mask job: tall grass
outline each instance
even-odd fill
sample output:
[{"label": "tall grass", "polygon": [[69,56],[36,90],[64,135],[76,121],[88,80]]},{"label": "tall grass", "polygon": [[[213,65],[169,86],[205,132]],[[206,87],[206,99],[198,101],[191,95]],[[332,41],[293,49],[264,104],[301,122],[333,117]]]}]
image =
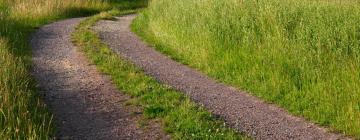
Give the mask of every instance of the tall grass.
[{"label": "tall grass", "polygon": [[127,0],[119,0],[115,1],[105,0],[0,0],[0,139],[49,139],[53,136],[54,129],[52,125],[52,115],[46,110],[46,106],[42,102],[36,88],[36,84],[30,75],[31,61],[31,49],[28,43],[31,32],[41,25],[63,18],[89,15],[101,11],[110,9],[114,7],[137,7],[146,3],[140,0],[133,1]]},{"label": "tall grass", "polygon": [[152,42],[158,50],[162,51],[182,62],[200,70],[221,81],[248,91],[257,96],[270,102],[275,103],[287,109],[294,114],[301,116],[325,126],[329,126],[337,131],[360,138],[360,0],[354,0],[211,0],[151,0],[149,8],[138,17],[133,25],[134,30],[148,41]]}]

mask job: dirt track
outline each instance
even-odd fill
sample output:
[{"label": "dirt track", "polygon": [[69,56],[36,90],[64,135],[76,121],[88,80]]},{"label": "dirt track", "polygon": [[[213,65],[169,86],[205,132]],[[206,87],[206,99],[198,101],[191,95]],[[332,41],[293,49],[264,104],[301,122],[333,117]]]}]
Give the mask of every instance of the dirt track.
[{"label": "dirt track", "polygon": [[148,74],[154,77],[158,80],[175,88],[176,89],[185,93],[193,100],[209,109],[211,112],[225,120],[227,124],[238,131],[247,133],[257,139],[301,139],[305,140],[316,139],[345,139],[342,135],[327,132],[326,130],[318,126],[308,122],[301,118],[292,116],[286,111],[276,106],[265,103],[259,99],[251,96],[245,92],[239,91],[231,87],[221,84],[194,70],[176,62],[158,52],[141,41],[135,34],[130,31],[129,26],[136,15],[128,15],[130,16],[119,17],[117,21],[100,21],[94,29],[100,34],[102,40],[108,44],[115,52],[131,61],[135,64],[140,67]]},{"label": "dirt track", "polygon": [[72,44],[70,40],[70,34],[74,31],[74,27],[78,24],[81,19],[70,19],[47,25],[38,30],[32,37],[31,44],[33,51],[33,61],[34,67],[33,74],[37,79],[42,93],[45,97],[45,101],[54,114],[55,123],[58,130],[56,135],[56,139],[104,139],[108,140],[115,139],[168,139],[158,123],[152,123],[144,128],[138,127],[138,120],[140,119],[142,110],[134,107],[126,106],[123,104],[130,98],[119,92],[114,86],[109,79],[97,71],[95,66],[91,65],[87,60]]}]

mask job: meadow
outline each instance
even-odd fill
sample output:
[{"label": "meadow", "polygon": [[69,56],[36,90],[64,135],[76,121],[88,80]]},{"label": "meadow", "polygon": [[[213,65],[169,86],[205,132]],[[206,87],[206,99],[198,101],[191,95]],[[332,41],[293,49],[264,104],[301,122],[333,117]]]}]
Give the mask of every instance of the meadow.
[{"label": "meadow", "polygon": [[38,27],[47,23],[66,18],[84,16],[86,16],[114,8],[127,9],[146,6],[146,1],[136,0],[134,1],[128,0],[42,0],[0,0],[0,139],[51,139],[55,131],[52,121],[52,116],[47,109],[41,99],[41,95],[34,80],[31,75],[31,49],[29,45],[29,40],[32,32],[36,30]]},{"label": "meadow", "polygon": [[329,128],[334,131],[360,138],[360,0],[354,0],[209,0],[183,0],[179,1],[165,0],[152,0],[146,10],[140,14],[132,26],[135,32],[149,42],[158,50],[181,62],[199,70],[222,82],[247,91],[251,94],[263,99],[270,103],[274,103],[286,109],[292,113]]}]

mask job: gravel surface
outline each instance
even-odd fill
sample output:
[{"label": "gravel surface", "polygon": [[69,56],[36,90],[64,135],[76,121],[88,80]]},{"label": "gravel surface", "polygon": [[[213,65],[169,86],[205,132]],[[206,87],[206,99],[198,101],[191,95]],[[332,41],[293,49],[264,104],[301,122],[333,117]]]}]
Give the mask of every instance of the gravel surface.
[{"label": "gravel surface", "polygon": [[257,139],[301,139],[305,140],[318,139],[347,139],[343,135],[326,132],[326,129],[320,127],[301,118],[292,116],[286,111],[274,105],[266,103],[255,97],[231,87],[218,83],[197,71],[172,60],[141,41],[135,34],[131,32],[129,26],[136,15],[129,15],[122,17],[118,17],[116,21],[105,20],[98,22],[94,28],[100,35],[101,39],[105,42],[115,51],[120,55],[142,68],[146,73],[154,77],[159,81],[171,86],[176,89],[183,92],[193,100],[224,120],[231,127],[241,132],[244,132]]},{"label": "gravel surface", "polygon": [[106,140],[117,139],[168,139],[168,136],[163,133],[160,124],[153,121],[150,125],[143,127],[139,127],[138,122],[141,118],[142,109],[133,107],[123,105],[130,98],[119,92],[112,84],[109,78],[99,73],[94,65],[91,65],[83,54],[76,50],[72,43],[70,34],[74,31],[74,27],[78,24],[81,19],[72,19],[54,23],[43,27],[33,34],[31,41],[33,52],[33,75],[37,78],[40,90],[44,97],[46,103],[54,114],[55,123],[57,128],[56,139],[91,139],[98,140],[102,139]]}]

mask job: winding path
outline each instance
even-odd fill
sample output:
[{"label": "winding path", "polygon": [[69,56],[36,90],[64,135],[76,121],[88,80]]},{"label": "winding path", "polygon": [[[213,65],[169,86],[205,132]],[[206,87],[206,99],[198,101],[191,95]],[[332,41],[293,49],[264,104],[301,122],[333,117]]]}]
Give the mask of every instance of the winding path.
[{"label": "winding path", "polygon": [[87,60],[72,44],[70,38],[70,34],[74,31],[74,27],[79,23],[81,19],[71,19],[54,23],[43,27],[33,34],[31,44],[33,51],[33,61],[34,67],[33,74],[36,78],[39,84],[41,91],[45,97],[45,101],[54,114],[55,123],[58,130],[56,135],[56,139],[92,139],[96,140],[103,139],[109,140],[116,139],[169,139],[163,132],[160,125],[156,123],[152,123],[145,128],[140,128],[137,123],[141,116],[141,109],[123,105],[130,98],[118,91],[108,78],[98,72],[95,66],[91,65]]},{"label": "winding path", "polygon": [[227,124],[238,131],[247,133],[257,139],[301,139],[305,140],[326,139],[347,139],[341,135],[328,132],[323,128],[308,122],[301,118],[292,116],[286,111],[274,105],[268,104],[244,92],[239,91],[231,87],[221,84],[194,70],[176,62],[165,56],[141,41],[135,34],[131,32],[129,26],[136,15],[127,15],[129,16],[119,17],[117,21],[107,21],[109,20],[100,21],[94,28],[100,35],[101,39],[110,46],[117,53],[140,67],[148,74],[160,81],[171,86],[176,89],[185,93],[195,101],[205,107],[213,113],[225,120]]}]

